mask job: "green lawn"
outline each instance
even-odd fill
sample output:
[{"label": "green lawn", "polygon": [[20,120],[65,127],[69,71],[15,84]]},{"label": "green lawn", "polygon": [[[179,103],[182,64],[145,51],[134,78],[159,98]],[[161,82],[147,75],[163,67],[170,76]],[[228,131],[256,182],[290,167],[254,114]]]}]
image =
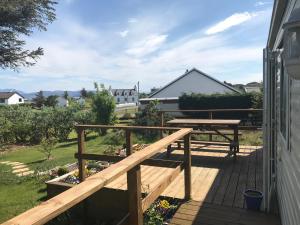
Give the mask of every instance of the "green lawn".
[{"label": "green lawn", "polygon": [[[43,183],[50,178],[46,177],[41,178],[33,177],[19,178],[11,173],[11,167],[6,165],[0,164],[0,223],[5,221],[36,205],[46,197],[46,185]],[[49,160],[45,160],[45,156],[38,150],[39,146],[35,146],[21,147],[16,150],[9,151],[0,155],[0,161],[16,161],[26,163],[31,169],[43,171],[50,169],[56,166],[62,166],[68,163],[77,162],[74,157],[74,153],[77,152],[77,142],[73,133],[73,140],[61,143],[52,151],[53,159]],[[86,144],[86,152],[93,153],[102,153],[107,149],[109,145],[105,144],[105,136],[99,136],[94,133],[88,136]]]}]

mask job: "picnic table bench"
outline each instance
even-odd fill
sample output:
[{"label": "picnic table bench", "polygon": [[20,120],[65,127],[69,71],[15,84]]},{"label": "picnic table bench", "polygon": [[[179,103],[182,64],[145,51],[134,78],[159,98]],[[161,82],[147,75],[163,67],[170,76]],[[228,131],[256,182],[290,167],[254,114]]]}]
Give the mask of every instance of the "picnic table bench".
[{"label": "picnic table bench", "polygon": [[[208,134],[213,135],[211,134],[219,135],[225,138],[228,142],[222,142],[202,141],[194,141],[202,144],[229,145],[229,149],[233,154],[236,159],[236,153],[239,152],[239,125],[241,121],[239,120],[216,119],[174,119],[167,122],[168,126],[185,127],[191,127],[195,129],[194,134]],[[223,130],[228,129],[233,130],[233,133]],[[168,148],[168,154],[170,154],[170,148]],[[233,134],[233,138],[228,136],[232,136]],[[181,143],[178,140],[177,143]],[[219,129],[222,128],[222,130]]]}]

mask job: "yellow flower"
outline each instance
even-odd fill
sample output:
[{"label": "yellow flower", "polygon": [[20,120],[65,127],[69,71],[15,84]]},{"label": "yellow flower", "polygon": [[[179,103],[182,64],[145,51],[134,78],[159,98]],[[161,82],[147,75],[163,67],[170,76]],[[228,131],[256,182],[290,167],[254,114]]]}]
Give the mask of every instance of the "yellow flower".
[{"label": "yellow flower", "polygon": [[160,205],[162,208],[166,208],[166,209],[170,208],[170,205],[168,201],[166,200],[162,200],[161,202],[160,200]]}]

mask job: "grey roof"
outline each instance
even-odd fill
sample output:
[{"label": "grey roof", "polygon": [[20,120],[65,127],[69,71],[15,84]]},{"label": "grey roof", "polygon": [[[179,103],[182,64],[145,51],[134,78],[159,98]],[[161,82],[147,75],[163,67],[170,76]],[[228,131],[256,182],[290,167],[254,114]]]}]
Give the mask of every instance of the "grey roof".
[{"label": "grey roof", "polygon": [[153,93],[149,96],[150,98],[160,92],[168,87],[179,80],[183,78],[192,72],[195,71],[204,76],[214,81],[231,90],[237,93],[241,93],[232,87],[228,85],[227,85],[224,83],[201,71],[195,68],[193,68],[177,78],[171,82],[169,83],[165,86],[161,88],[157,91]]},{"label": "grey roof", "polygon": [[0,99],[7,99],[11,97],[12,95],[17,94],[22,97],[24,98],[22,95],[17,92],[0,92]]}]

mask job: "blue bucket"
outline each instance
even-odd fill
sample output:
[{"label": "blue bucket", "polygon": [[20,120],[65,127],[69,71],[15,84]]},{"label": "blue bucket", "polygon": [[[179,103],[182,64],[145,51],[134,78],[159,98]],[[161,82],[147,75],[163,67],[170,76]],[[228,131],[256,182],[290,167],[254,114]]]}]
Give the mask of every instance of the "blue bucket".
[{"label": "blue bucket", "polygon": [[255,190],[247,189],[244,193],[245,202],[246,200],[247,209],[251,210],[255,210],[259,211],[260,209],[261,204],[263,197],[263,193],[259,191]]}]

